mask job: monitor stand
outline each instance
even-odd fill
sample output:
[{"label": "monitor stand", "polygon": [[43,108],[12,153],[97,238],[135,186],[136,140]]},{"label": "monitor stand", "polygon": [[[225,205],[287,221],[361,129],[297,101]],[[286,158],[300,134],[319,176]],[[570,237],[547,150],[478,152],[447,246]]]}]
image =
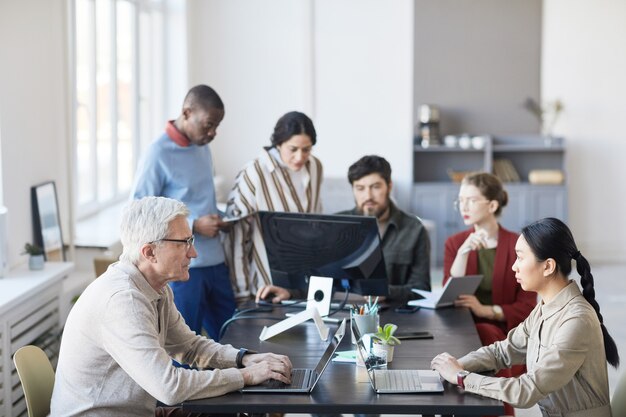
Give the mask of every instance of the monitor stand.
[{"label": "monitor stand", "polygon": [[310,307],[303,311],[287,318],[269,327],[265,326],[262,331],[259,337],[260,341],[264,341],[311,319],[313,319],[319,332],[320,338],[324,341],[328,340],[329,328],[324,323],[316,307]]},{"label": "monitor stand", "polygon": [[328,337],[329,329],[324,323],[320,314],[321,310],[326,317],[329,313],[331,300],[332,296],[332,290],[333,278],[310,276],[309,287],[307,299],[307,309],[294,315],[290,315],[284,320],[269,327],[265,326],[260,334],[259,339],[263,341],[275,336],[312,318],[315,323],[322,340],[326,341]]}]

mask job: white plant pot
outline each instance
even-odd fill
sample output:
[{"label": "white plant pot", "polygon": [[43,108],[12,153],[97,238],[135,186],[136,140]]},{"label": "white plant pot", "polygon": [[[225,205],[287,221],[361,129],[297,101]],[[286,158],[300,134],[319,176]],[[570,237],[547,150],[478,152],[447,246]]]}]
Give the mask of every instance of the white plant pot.
[{"label": "white plant pot", "polygon": [[382,351],[386,351],[387,363],[388,363],[392,361],[393,357],[394,347],[396,346],[386,344],[378,343],[374,343],[372,347],[372,352],[375,356],[376,354]]},{"label": "white plant pot", "polygon": [[40,255],[30,255],[29,258],[29,269],[32,270],[40,270],[44,269],[45,261],[44,255],[42,254]]}]

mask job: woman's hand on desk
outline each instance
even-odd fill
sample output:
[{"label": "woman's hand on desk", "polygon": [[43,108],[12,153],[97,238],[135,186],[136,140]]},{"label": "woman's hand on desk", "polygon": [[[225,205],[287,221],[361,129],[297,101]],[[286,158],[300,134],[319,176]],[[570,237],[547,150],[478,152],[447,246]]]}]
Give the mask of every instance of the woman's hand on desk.
[{"label": "woman's hand on desk", "polygon": [[440,375],[450,383],[457,384],[457,373],[463,370],[463,368],[460,364],[456,358],[446,352],[444,352],[436,356],[431,362],[431,369],[438,371]]},{"label": "woman's hand on desk", "polygon": [[454,305],[457,307],[465,307],[469,308],[474,315],[481,318],[492,319],[493,317],[493,311],[491,306],[487,306],[482,304],[474,295],[461,295],[455,300]]},{"label": "woman's hand on desk", "polygon": [[292,364],[287,356],[270,353],[260,353],[258,354],[248,354],[243,357],[243,363],[245,367],[240,370],[244,380],[245,385],[256,385],[270,379],[278,380],[287,384],[291,384],[291,379]]},{"label": "woman's hand on desk", "polygon": [[277,304],[284,300],[290,299],[291,295],[287,289],[277,286],[269,285],[271,286],[264,286],[258,289],[256,296],[256,300],[257,304],[260,300],[263,300]]}]

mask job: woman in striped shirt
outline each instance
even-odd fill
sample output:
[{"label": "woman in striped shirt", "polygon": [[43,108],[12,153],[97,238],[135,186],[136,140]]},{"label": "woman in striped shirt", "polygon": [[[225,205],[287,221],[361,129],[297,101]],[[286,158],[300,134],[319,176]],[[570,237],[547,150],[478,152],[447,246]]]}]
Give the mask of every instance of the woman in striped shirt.
[{"label": "woman in striped shirt", "polygon": [[[265,147],[259,156],[247,164],[237,176],[235,185],[229,196],[226,212],[229,217],[242,217],[259,210],[288,212],[317,213],[321,212],[320,189],[322,178],[322,166],[319,160],[312,156],[312,149],[316,142],[316,133],[313,123],[309,117],[299,112],[289,112],[278,120],[271,138],[271,146]],[[237,298],[254,296],[258,288],[272,284],[266,253],[257,216],[250,216],[235,223],[225,241],[224,247],[231,274],[231,280]]]}]

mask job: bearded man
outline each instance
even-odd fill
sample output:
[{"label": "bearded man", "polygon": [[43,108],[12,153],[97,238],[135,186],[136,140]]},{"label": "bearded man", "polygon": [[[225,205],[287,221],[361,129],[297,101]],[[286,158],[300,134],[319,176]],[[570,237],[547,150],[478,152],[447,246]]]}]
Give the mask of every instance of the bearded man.
[{"label": "bearded man", "polygon": [[356,206],[351,210],[338,213],[343,214],[364,215],[376,217],[382,242],[382,247],[389,284],[389,294],[388,299],[404,302],[412,298],[420,298],[410,290],[416,288],[430,291],[430,240],[426,229],[418,217],[414,215],[408,214],[398,208],[391,199],[391,193],[393,185],[391,178],[391,166],[384,158],[374,155],[366,155],[351,165],[348,171],[348,178],[351,183]]}]

